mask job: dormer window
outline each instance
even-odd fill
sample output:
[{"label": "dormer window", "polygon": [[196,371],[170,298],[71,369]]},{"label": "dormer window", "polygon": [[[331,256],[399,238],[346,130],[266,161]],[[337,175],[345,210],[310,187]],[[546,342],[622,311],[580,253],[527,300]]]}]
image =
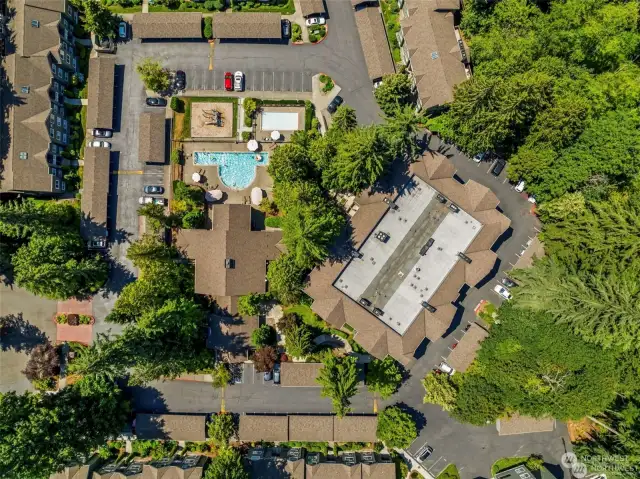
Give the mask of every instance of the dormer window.
[{"label": "dormer window", "polygon": [[31,20],[31,26],[35,28],[39,28],[40,27],[40,23],[39,20]]}]

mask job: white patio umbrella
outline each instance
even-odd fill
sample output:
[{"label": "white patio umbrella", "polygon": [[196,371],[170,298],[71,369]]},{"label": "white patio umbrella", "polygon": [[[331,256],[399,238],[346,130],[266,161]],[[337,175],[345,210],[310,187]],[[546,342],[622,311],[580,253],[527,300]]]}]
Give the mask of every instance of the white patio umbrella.
[{"label": "white patio umbrella", "polygon": [[280,133],[280,132],[276,130],[277,131],[272,131],[271,135],[271,139],[275,141],[280,139],[281,134]]},{"label": "white patio umbrella", "polygon": [[201,178],[201,176],[198,172],[194,172],[192,175],[192,180],[195,182],[200,182]]},{"label": "white patio umbrella", "polygon": [[258,187],[254,187],[251,192],[251,200],[252,204],[256,205],[260,204],[263,198],[263,193],[262,189]]},{"label": "white patio umbrella", "polygon": [[258,142],[254,139],[251,139],[247,144],[247,146],[248,150],[253,152],[257,150],[259,146]]},{"label": "white patio umbrella", "polygon": [[223,195],[222,191],[218,189],[214,190],[206,191],[205,196],[206,201],[211,202],[213,202],[221,200]]}]

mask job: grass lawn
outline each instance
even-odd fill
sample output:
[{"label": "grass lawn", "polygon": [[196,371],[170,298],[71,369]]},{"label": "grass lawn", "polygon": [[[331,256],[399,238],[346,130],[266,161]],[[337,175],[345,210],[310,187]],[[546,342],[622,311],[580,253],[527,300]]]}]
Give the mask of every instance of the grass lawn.
[{"label": "grass lawn", "polygon": [[491,470],[491,476],[495,476],[499,472],[514,467],[514,466],[526,463],[529,458],[527,455],[523,457],[512,457],[504,458],[500,459],[493,464]]},{"label": "grass lawn", "polygon": [[284,15],[289,15],[295,13],[295,9],[294,0],[288,0],[281,5],[260,5],[248,6],[241,4],[237,4],[235,0],[233,1],[232,12],[278,12]]},{"label": "grass lawn", "polygon": [[175,135],[174,139],[178,139],[190,138],[191,134],[191,103],[196,102],[210,102],[229,103],[233,103],[233,115],[232,136],[235,138],[237,134],[238,102],[238,98],[224,97],[186,97],[181,99],[184,101],[184,112],[182,120],[182,134],[179,138]]},{"label": "grass lawn", "polygon": [[302,320],[306,324],[315,328],[320,329],[324,331],[328,331],[329,329],[324,321],[313,312],[309,306],[298,304],[299,305],[290,306],[284,309],[285,313],[294,313],[298,315]]},{"label": "grass lawn", "polygon": [[455,464],[450,463],[445,469],[440,472],[436,479],[460,479],[460,477],[459,473]]},{"label": "grass lawn", "polygon": [[119,5],[111,5],[106,8],[113,13],[119,14],[138,13],[142,11],[142,5],[126,7],[123,7]]},{"label": "grass lawn", "polygon": [[400,49],[396,37],[396,32],[400,30],[399,11],[396,0],[381,0],[381,6],[388,39],[391,49],[391,51],[394,62],[399,63],[401,62],[401,58]]}]

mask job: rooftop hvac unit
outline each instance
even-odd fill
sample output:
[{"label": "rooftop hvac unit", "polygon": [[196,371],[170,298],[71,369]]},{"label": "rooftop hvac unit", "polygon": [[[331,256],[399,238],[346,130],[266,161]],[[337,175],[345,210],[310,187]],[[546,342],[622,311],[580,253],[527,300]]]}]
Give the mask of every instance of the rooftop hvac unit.
[{"label": "rooftop hvac unit", "polygon": [[376,316],[381,317],[384,315],[384,311],[378,308],[374,308],[373,311],[373,312]]},{"label": "rooftop hvac unit", "polygon": [[464,261],[469,264],[473,263],[472,262],[471,258],[470,258],[463,253],[461,252],[459,252],[458,255],[458,257]]},{"label": "rooftop hvac unit", "polygon": [[437,197],[437,199],[440,203],[445,204],[447,201],[446,197],[440,194],[438,194]]},{"label": "rooftop hvac unit", "polygon": [[379,231],[375,234],[375,238],[382,242],[382,243],[386,243],[389,239],[390,238],[389,234],[386,233],[381,231]]},{"label": "rooftop hvac unit", "polygon": [[424,256],[432,245],[434,244],[434,239],[432,238],[430,238],[420,250],[419,254],[422,256]]},{"label": "rooftop hvac unit", "polygon": [[425,301],[424,300],[421,304],[423,308],[424,308],[431,313],[435,313],[437,310],[437,309]]},{"label": "rooftop hvac unit", "polygon": [[383,200],[384,203],[388,205],[391,210],[396,210],[398,209],[398,205],[390,199],[386,197]]},{"label": "rooftop hvac unit", "polygon": [[225,259],[225,269],[234,269],[235,267],[235,260],[230,258],[226,258],[228,259]]},{"label": "rooftop hvac unit", "polygon": [[351,254],[352,258],[356,259],[360,259],[363,257],[363,253],[360,252],[354,249],[351,252]]},{"label": "rooftop hvac unit", "polygon": [[458,213],[460,210],[458,206],[453,203],[452,202],[449,206],[449,207],[454,213]]}]

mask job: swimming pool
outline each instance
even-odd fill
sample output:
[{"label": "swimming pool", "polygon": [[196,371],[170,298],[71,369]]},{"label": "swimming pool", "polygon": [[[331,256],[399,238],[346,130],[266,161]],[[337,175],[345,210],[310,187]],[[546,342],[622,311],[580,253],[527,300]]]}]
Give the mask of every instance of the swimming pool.
[{"label": "swimming pool", "polygon": [[285,131],[295,131],[299,129],[299,114],[296,112],[283,112],[263,111],[261,114],[261,129],[264,131],[280,130]]},{"label": "swimming pool", "polygon": [[256,166],[268,166],[269,157],[267,152],[254,153],[250,152],[194,152],[194,164],[204,166],[214,165],[218,166],[218,173],[221,180],[224,185],[230,188],[237,189],[242,189],[246,188],[254,181],[256,174]]}]

